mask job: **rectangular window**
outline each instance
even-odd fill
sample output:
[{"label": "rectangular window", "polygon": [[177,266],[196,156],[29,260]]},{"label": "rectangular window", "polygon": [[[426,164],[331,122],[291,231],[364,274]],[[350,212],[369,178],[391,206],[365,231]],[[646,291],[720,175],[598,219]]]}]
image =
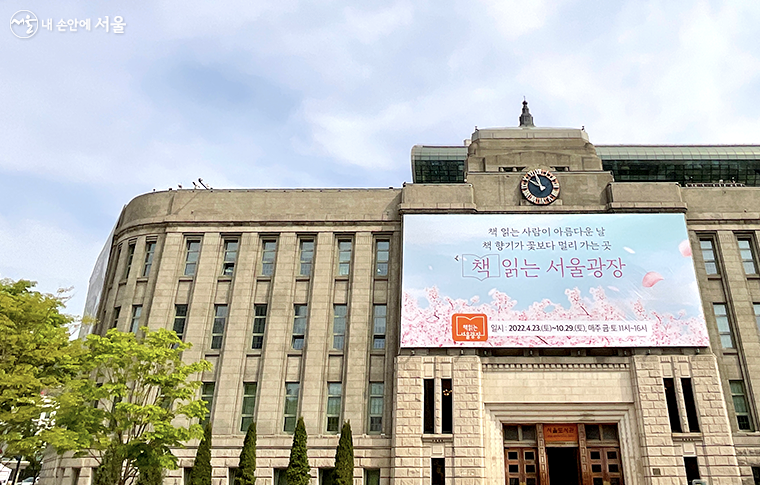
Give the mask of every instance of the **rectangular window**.
[{"label": "rectangular window", "polygon": [[335,468],[319,468],[319,485],[335,485]]},{"label": "rectangular window", "polygon": [[750,416],[749,407],[745,392],[743,381],[739,380],[729,381],[732,398],[739,429],[744,430],[752,431],[753,428]]},{"label": "rectangular window", "polygon": [[250,424],[253,420],[257,387],[257,383],[244,383],[243,385],[244,389],[241,416],[241,431],[246,432]]},{"label": "rectangular window", "polygon": [[185,303],[180,305],[175,305],[175,315],[173,327],[174,332],[175,332],[180,340],[184,340],[184,334],[186,325],[187,315],[187,311],[188,307]]},{"label": "rectangular window", "polygon": [[380,350],[385,348],[385,339],[386,327],[387,309],[386,305],[374,305],[373,314],[373,350]]},{"label": "rectangular window", "polygon": [[348,276],[350,273],[350,269],[352,249],[352,240],[338,240],[338,276]]},{"label": "rectangular window", "polygon": [[254,320],[253,322],[252,349],[263,349],[263,340],[266,326],[267,304],[256,304],[254,307]]},{"label": "rectangular window", "polygon": [[139,330],[140,324],[140,320],[142,309],[142,305],[134,305],[133,307],[130,326],[130,331],[135,334]]},{"label": "rectangular window", "polygon": [[284,431],[290,433],[294,432],[297,420],[298,406],[299,388],[300,386],[298,382],[285,383],[286,396],[285,394],[284,421]]},{"label": "rectangular window", "polygon": [[700,239],[700,247],[705,266],[706,271],[707,275],[714,275],[718,274],[718,270],[717,265],[714,248],[714,243],[712,239]]},{"label": "rectangular window", "polygon": [[305,336],[307,324],[307,305],[294,305],[294,318],[292,338],[292,349],[299,350],[303,349],[305,341]]},{"label": "rectangular window", "polygon": [[435,396],[434,391],[435,383],[434,379],[424,379],[423,383],[424,387],[423,391],[424,391],[423,399],[424,425],[423,432],[427,434],[431,434],[435,433]]},{"label": "rectangular window", "polygon": [[759,332],[760,330],[760,303],[753,303],[753,307],[754,313],[756,320],[756,325],[758,329]]},{"label": "rectangular window", "polygon": [[265,276],[272,276],[274,271],[276,252],[277,244],[277,240],[262,240],[262,267],[261,274]]},{"label": "rectangular window", "polygon": [[212,332],[211,349],[221,349],[225,330],[228,307],[227,305],[215,305],[214,322],[213,320]]},{"label": "rectangular window", "polygon": [[205,402],[207,410],[205,417],[201,420],[201,424],[205,424],[209,420],[211,413],[213,404],[215,389],[215,382],[203,382],[201,388],[201,400]]},{"label": "rectangular window", "polygon": [[713,305],[716,322],[719,332],[721,343],[724,349],[735,348],[728,315],[726,305],[723,303],[714,303]]},{"label": "rectangular window", "polygon": [[274,468],[274,485],[288,485],[287,478],[287,468]]},{"label": "rectangular window", "polygon": [[738,245],[744,271],[746,275],[757,275],[757,269],[752,241],[751,237],[740,237],[738,240]]},{"label": "rectangular window", "polygon": [[188,240],[186,244],[186,252],[185,263],[184,276],[194,276],[196,273],[200,250],[201,244],[200,240]]},{"label": "rectangular window", "polygon": [[431,485],[445,485],[445,458],[431,458]]},{"label": "rectangular window", "polygon": [[71,484],[74,485],[78,485],[79,480],[81,471],[81,467],[74,467],[76,468],[72,468],[72,479]]},{"label": "rectangular window", "polygon": [[700,432],[698,417],[691,379],[689,378],[682,378],[681,382],[689,429],[690,432]]},{"label": "rectangular window", "polygon": [[228,485],[236,485],[237,481],[237,477],[238,469],[237,467],[229,467],[228,470]]},{"label": "rectangular window", "polygon": [[343,350],[346,327],[347,305],[334,305],[333,334],[333,349],[338,350]]},{"label": "rectangular window", "polygon": [[124,280],[128,278],[133,260],[135,251],[136,243],[131,243],[128,245],[126,265],[125,269]]},{"label": "rectangular window", "polygon": [[192,467],[184,467],[183,470],[183,485],[190,485],[191,483],[191,477]]},{"label": "rectangular window", "polygon": [[121,307],[115,307],[114,310],[112,323],[111,328],[117,328],[120,313]]},{"label": "rectangular window", "polygon": [[364,469],[364,485],[380,485],[380,469]]},{"label": "rectangular window", "polygon": [[686,474],[687,484],[691,484],[693,480],[697,480],[701,478],[700,477],[698,463],[696,456],[692,456],[688,457],[684,457],[684,463]]},{"label": "rectangular window", "polygon": [[146,244],[146,250],[142,275],[144,277],[148,276],[151,268],[156,246],[156,241],[148,241]]},{"label": "rectangular window", "polygon": [[388,276],[390,245],[390,241],[386,240],[378,240],[376,244],[375,273],[376,277]]},{"label": "rectangular window", "polygon": [[384,383],[371,382],[369,385],[369,433],[378,433],[382,432],[382,424],[384,408]]},{"label": "rectangular window", "polygon": [[300,240],[300,270],[299,272],[300,276],[311,276],[313,258],[314,256],[314,240]]},{"label": "rectangular window", "polygon": [[754,485],[760,485],[760,467],[752,467],[752,470]]},{"label": "rectangular window", "polygon": [[677,402],[676,391],[673,378],[664,378],[664,387],[669,419],[672,432],[682,432],[682,430]]},{"label": "rectangular window", "polygon": [[327,427],[326,431],[330,433],[337,433],[340,428],[341,400],[342,392],[342,383],[328,383],[327,418]]},{"label": "rectangular window", "polygon": [[234,272],[234,269],[237,257],[239,242],[237,239],[224,239],[224,257],[222,271],[222,275],[227,276],[232,276]]},{"label": "rectangular window", "polygon": [[441,379],[442,395],[442,433],[447,434],[453,433],[453,398],[452,379]]}]

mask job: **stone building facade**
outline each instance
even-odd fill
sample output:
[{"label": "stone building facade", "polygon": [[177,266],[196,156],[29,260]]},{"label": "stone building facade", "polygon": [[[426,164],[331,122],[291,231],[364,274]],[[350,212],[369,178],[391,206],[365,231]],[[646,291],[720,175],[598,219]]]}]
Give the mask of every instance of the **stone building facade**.
[{"label": "stone building facade", "polygon": [[[760,188],[736,182],[621,181],[602,165],[615,157],[621,171],[624,147],[594,147],[584,130],[536,128],[525,122],[520,128],[478,129],[464,147],[415,147],[412,152],[415,183],[389,189],[176,190],[139,195],[124,208],[115,230],[95,332],[136,327],[173,328],[194,345],[184,358],[210,360],[215,368],[203,375],[202,397],[209,402],[214,425],[213,474],[216,485],[230,483],[248,421],[255,420],[258,428],[257,479],[261,485],[283,485],[295,419],[302,414],[309,434],[309,455],[314,483],[322,483],[333,462],[340,422],[352,422],[357,485],[558,485],[682,484],[695,477],[713,484],[756,483],[760,469],[760,364],[760,276],[756,257],[760,223]],[[399,346],[403,215],[436,214],[631,213],[674,213],[685,214],[711,347],[621,348],[403,348]],[[539,206],[526,201],[518,187],[525,172],[535,167],[554,172],[563,189],[555,202]],[[47,463],[42,478],[58,485],[89,484],[93,463],[62,457]],[[196,451],[193,444],[176,451],[181,469],[167,472],[166,485],[181,485]],[[662,154],[680,148],[629,147],[649,164],[672,163]],[[733,156],[739,167],[756,161]]]}]

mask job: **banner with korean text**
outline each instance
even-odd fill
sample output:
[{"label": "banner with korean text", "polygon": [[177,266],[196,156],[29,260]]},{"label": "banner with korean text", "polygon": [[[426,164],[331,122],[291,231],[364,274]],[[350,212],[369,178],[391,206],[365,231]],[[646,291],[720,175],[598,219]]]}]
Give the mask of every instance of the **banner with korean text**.
[{"label": "banner with korean text", "polygon": [[403,266],[401,326],[401,347],[707,347],[709,343],[684,217],[680,214],[576,214],[474,215],[448,214],[444,215],[405,215],[403,219]]}]

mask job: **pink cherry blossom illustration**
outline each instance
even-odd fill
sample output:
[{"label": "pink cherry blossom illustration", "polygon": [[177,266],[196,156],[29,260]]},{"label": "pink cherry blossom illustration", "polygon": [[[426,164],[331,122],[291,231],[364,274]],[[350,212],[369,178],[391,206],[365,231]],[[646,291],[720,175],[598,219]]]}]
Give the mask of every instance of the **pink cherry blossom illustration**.
[{"label": "pink cherry blossom illustration", "polygon": [[679,245],[679,250],[683,257],[690,257],[692,256],[692,252],[690,244],[688,240],[683,240]]},{"label": "pink cherry blossom illustration", "polygon": [[664,279],[663,276],[656,272],[652,271],[645,274],[642,281],[642,285],[647,288],[651,288],[653,286],[658,282]]}]

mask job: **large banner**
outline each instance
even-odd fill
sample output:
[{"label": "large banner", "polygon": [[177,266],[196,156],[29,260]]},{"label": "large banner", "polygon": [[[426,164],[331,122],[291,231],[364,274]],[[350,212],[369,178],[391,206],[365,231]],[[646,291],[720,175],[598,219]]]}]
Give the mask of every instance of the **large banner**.
[{"label": "large banner", "polygon": [[400,344],[404,347],[706,347],[709,343],[684,217],[680,214],[528,214],[524,215],[405,215],[403,219],[403,295]]}]

